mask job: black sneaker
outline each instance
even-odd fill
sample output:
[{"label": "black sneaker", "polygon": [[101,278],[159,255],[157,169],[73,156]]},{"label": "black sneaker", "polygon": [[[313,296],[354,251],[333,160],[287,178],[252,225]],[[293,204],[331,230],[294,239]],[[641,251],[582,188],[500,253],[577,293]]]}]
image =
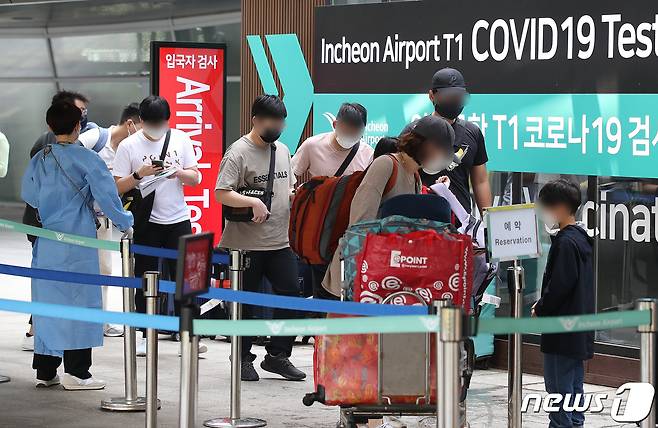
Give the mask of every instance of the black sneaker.
[{"label": "black sneaker", "polygon": [[241,361],[241,381],[259,381],[259,376],[254,367],[253,362],[255,359],[255,355],[251,355]]},{"label": "black sneaker", "polygon": [[274,355],[267,354],[261,364],[261,368],[269,372],[277,374],[288,380],[300,381],[306,378],[306,374],[295,367],[284,354]]},{"label": "black sneaker", "polygon": [[241,364],[241,381],[259,381],[259,376],[254,367],[253,362],[249,361],[243,361]]}]

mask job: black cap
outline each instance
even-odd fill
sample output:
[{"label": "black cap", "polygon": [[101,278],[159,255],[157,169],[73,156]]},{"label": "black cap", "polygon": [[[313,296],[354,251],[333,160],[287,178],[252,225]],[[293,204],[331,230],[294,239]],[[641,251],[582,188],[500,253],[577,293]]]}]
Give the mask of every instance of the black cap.
[{"label": "black cap", "polygon": [[413,133],[432,141],[445,148],[452,149],[455,139],[455,134],[452,126],[443,118],[431,115],[428,115],[416,121],[412,126],[410,131]]},{"label": "black cap", "polygon": [[431,89],[438,90],[448,89],[457,91],[466,92],[466,84],[463,76],[460,71],[452,68],[444,68],[436,71],[432,78],[432,85]]}]

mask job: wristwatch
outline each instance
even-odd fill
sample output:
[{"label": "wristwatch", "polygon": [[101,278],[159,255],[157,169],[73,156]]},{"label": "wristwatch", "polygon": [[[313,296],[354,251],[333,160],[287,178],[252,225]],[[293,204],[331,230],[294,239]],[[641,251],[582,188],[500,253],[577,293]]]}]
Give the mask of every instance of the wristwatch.
[{"label": "wristwatch", "polygon": [[141,175],[140,177],[137,171],[136,171],[132,173],[133,178],[139,181],[140,180],[142,179]]}]

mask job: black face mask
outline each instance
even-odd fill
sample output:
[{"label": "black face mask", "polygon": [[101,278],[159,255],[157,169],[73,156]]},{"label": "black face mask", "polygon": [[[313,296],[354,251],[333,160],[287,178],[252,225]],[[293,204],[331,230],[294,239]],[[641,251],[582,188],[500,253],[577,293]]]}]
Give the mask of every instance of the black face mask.
[{"label": "black face mask", "polygon": [[282,133],[282,131],[278,129],[274,128],[267,128],[263,133],[259,135],[264,142],[269,143],[273,143],[279,138]]},{"label": "black face mask", "polygon": [[460,115],[464,108],[464,104],[461,102],[444,102],[442,103],[435,103],[434,106],[436,113],[445,118],[450,120],[454,120]]},{"label": "black face mask", "polygon": [[83,130],[84,130],[88,123],[88,113],[84,112],[86,113],[83,113],[80,120],[81,128]]}]

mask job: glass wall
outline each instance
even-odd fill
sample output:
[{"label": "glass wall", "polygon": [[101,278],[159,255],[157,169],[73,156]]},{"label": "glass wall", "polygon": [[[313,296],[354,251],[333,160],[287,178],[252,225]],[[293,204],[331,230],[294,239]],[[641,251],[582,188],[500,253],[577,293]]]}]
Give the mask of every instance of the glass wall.
[{"label": "glass wall", "polygon": [[[533,174],[522,174],[523,191],[522,195],[523,201],[535,202],[541,187],[547,182],[559,177],[567,178],[581,187],[583,203],[576,217],[593,238],[594,253],[596,312],[631,310],[637,298],[658,296],[658,286],[653,279],[658,277],[658,180],[645,180],[605,177],[593,177],[566,175]],[[529,315],[531,305],[540,297],[542,278],[550,245],[550,237],[540,224],[540,232],[543,252],[541,258],[534,260],[524,260],[522,264],[525,270],[526,288],[524,293],[525,315]],[[639,347],[639,337],[634,328],[596,332],[596,341],[601,344],[635,348]],[[492,181],[494,194],[499,204],[510,204],[512,174],[492,173]],[[504,300],[497,313],[501,316],[509,316],[510,312],[506,275],[507,263],[500,266],[497,293]]]},{"label": "glass wall", "polygon": [[79,34],[74,27],[67,27],[67,32],[48,37],[38,34],[21,37],[0,37],[3,53],[0,57],[0,99],[3,107],[0,111],[0,131],[6,134],[10,142],[10,164],[8,174],[0,183],[0,202],[20,202],[20,179],[29,159],[29,151],[35,141],[46,129],[44,117],[52,95],[59,89],[68,89],[82,93],[90,99],[89,119],[106,127],[118,121],[122,107],[132,102],[138,102],[149,94],[150,41],[184,41],[225,43],[227,47],[226,136],[228,141],[234,141],[239,135],[240,33],[239,15],[233,13],[220,20],[221,25],[207,26],[194,26],[194,18],[186,18],[184,26],[175,21],[163,31],[161,22],[154,28],[149,28],[150,23],[133,23],[129,26],[140,31],[122,30],[118,33]]}]

